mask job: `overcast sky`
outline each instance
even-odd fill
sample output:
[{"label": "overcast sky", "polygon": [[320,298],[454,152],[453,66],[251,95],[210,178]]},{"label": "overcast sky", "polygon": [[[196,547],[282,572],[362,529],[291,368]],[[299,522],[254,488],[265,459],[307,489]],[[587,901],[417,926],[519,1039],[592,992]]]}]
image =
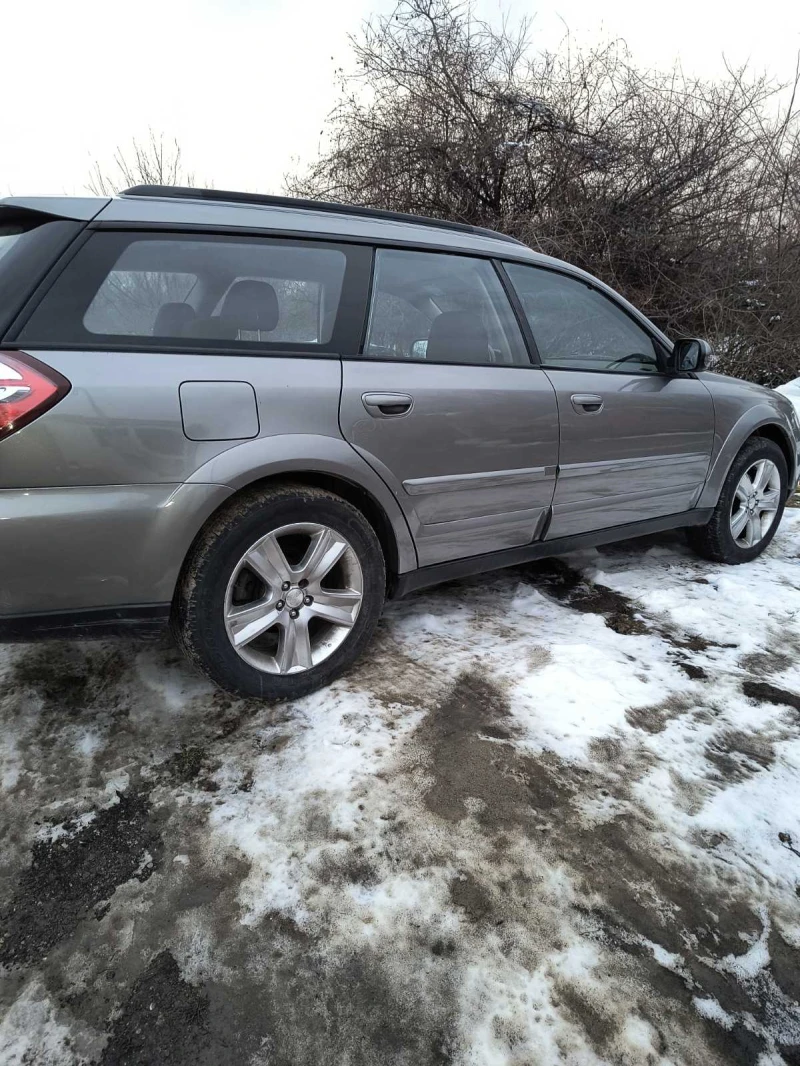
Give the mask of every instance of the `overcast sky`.
[{"label": "overcast sky", "polygon": [[[335,102],[335,69],[349,64],[348,33],[355,33],[370,12],[391,10],[394,0],[144,0],[132,5],[115,0],[32,0],[3,8],[3,111],[0,140],[0,194],[83,193],[93,159],[109,162],[116,145],[147,137],[148,128],[179,139],[187,166],[217,187],[281,192],[283,174],[315,156],[324,119]],[[723,53],[735,65],[749,60],[754,70],[787,79],[793,74],[800,43],[800,3],[795,0],[668,0],[667,4],[639,0],[477,0],[478,13],[488,18],[534,16],[533,44],[555,48],[567,27],[579,42],[591,44],[601,38],[623,37],[642,65],[669,66],[678,58],[687,72],[713,77],[721,73]]]}]

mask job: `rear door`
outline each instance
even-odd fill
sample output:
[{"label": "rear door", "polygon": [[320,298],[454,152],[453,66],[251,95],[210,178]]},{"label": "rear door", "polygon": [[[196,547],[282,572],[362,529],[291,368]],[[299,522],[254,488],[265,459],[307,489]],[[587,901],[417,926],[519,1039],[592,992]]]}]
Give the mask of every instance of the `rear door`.
[{"label": "rear door", "polygon": [[379,248],[376,259],[368,333],[362,357],[343,360],[341,432],[389,485],[409,520],[421,566],[527,544],[540,536],[553,494],[558,453],[558,415],[554,389],[544,372],[531,362],[506,293],[492,261],[467,256]]},{"label": "rear door", "polygon": [[544,268],[508,263],[506,269],[516,289],[538,347],[540,360],[557,393],[561,432],[559,472],[548,539],[679,513],[695,506],[708,471],[713,443],[714,411],[710,394],[699,378],[662,374],[657,341],[619,305],[583,280]]}]

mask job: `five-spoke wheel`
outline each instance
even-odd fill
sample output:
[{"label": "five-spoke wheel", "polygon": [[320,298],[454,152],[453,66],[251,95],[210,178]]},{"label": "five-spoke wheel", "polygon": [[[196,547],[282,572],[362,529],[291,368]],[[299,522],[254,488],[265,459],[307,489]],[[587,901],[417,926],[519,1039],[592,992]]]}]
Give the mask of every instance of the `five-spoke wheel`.
[{"label": "five-spoke wheel", "polygon": [[341,645],[356,622],[363,597],[363,572],[356,553],[345,537],[329,527],[316,523],[300,523],[281,527],[263,536],[245,552],[232,574],[226,592],[224,610],[228,637],[239,655],[254,667],[271,673],[286,674],[307,670],[323,661]]},{"label": "five-spoke wheel", "polygon": [[784,507],[788,489],[787,462],[782,450],[772,439],[752,436],[744,445],[730,466],[711,519],[707,525],[687,530],[689,542],[698,553],[712,561],[736,564],[751,561],[768,546],[778,526]]},{"label": "five-spoke wheel", "polygon": [[173,628],[190,658],[216,683],[234,693],[276,699],[295,698],[331,681],[358,657],[375,629],[384,602],[386,580],[384,558],[376,533],[361,512],[349,503],[326,490],[287,484],[254,490],[237,498],[207,526],[186,563],[173,609]]},{"label": "five-spoke wheel", "polygon": [[745,548],[752,548],[766,535],[782,502],[782,489],[780,473],[772,459],[762,458],[755,461],[742,475],[736,487],[732,503],[730,522],[731,532],[736,543]]}]

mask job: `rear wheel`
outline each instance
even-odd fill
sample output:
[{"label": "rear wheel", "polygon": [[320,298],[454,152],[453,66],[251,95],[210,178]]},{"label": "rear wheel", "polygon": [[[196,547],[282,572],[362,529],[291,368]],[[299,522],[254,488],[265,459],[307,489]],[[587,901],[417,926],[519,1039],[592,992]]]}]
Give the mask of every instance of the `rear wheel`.
[{"label": "rear wheel", "polygon": [[385,595],[385,564],[375,531],[357,509],[330,492],[301,486],[275,486],[243,496],[208,525],[188,560],[174,605],[173,627],[185,652],[214,683],[235,694],[276,700],[298,697],[332,681],[356,659],[370,639],[379,618]]},{"label": "rear wheel", "polygon": [[782,451],[773,441],[763,438],[752,438],[744,446],[732,465],[725,482],[711,521],[706,526],[688,529],[688,542],[698,554],[713,561],[736,564],[753,560],[769,545],[778,527],[783,511],[787,493],[787,465]]}]

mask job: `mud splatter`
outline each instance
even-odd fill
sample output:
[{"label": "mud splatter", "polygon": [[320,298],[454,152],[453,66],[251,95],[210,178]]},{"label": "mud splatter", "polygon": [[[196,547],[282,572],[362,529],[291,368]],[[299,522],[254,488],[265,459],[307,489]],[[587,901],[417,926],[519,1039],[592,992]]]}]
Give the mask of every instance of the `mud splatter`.
[{"label": "mud splatter", "polygon": [[599,583],[588,581],[580,572],[575,570],[562,560],[557,558],[520,567],[520,571],[527,580],[542,592],[553,597],[576,611],[601,615],[612,631],[625,635],[636,635],[651,632],[651,626],[639,616],[637,606],[627,597]]},{"label": "mud splatter", "polygon": [[749,698],[761,703],[767,703],[772,705],[789,707],[796,711],[800,711],[800,694],[787,691],[767,682],[761,681],[747,680],[742,683],[742,691]]}]

